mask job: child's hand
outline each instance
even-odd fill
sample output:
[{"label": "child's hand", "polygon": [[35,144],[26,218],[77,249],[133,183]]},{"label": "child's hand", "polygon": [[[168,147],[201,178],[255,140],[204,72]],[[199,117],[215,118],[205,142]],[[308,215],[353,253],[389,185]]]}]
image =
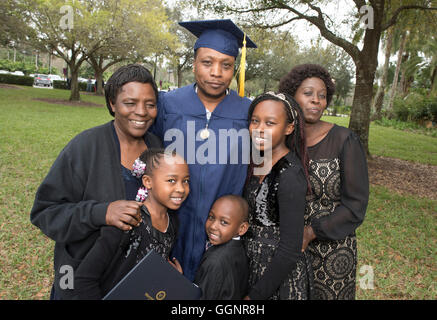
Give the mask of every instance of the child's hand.
[{"label": "child's hand", "polygon": [[141,221],[141,217],[140,210],[142,203],[134,201],[119,200],[110,203],[107,209],[106,216],[106,224],[114,226],[124,231],[129,230],[139,225]]},{"label": "child's hand", "polygon": [[168,259],[168,262],[177,270],[182,274],[183,274],[183,271],[181,266],[179,262],[176,258],[173,258],[173,262]]}]

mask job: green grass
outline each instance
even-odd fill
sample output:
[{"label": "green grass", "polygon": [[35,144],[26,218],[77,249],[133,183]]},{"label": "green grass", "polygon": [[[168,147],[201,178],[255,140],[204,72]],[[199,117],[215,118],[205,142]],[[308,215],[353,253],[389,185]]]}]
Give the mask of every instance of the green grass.
[{"label": "green grass", "polygon": [[[48,299],[52,280],[53,242],[29,222],[29,215],[36,190],[60,151],[71,138],[83,130],[106,122],[111,119],[102,97],[82,95],[82,100],[101,104],[103,107],[74,107],[31,100],[37,98],[69,99],[69,92],[61,90],[50,90],[22,87],[22,90],[0,89],[0,288],[0,299]],[[368,211],[364,223],[357,231],[359,251],[358,272],[361,266],[368,265],[374,270],[374,289],[363,290],[357,282],[357,299],[436,299],[436,223],[437,201],[400,195],[379,186],[372,186]],[[370,149],[373,154],[387,156],[437,165],[436,152],[436,138],[373,125],[370,130]],[[348,119],[328,117],[328,120],[346,126]]]},{"label": "green grass", "polygon": [[[437,277],[436,252],[437,240],[436,235],[437,201],[398,195],[383,187],[377,186],[372,186],[370,195],[369,204],[364,223],[357,229],[359,261],[358,266],[358,273],[363,265],[371,266],[374,273],[374,289],[364,290],[360,288],[360,282],[357,283],[357,298],[362,299],[436,299],[436,283]],[[365,276],[357,274],[358,279]]]},{"label": "green grass", "polygon": [[24,87],[20,90],[16,89],[0,89],[0,252],[0,299],[26,299],[47,298],[50,290],[53,253],[53,242],[41,234],[39,230],[30,224],[29,215],[36,190],[55,159],[67,142],[78,133],[88,128],[107,122],[111,117],[106,109],[103,97],[81,95],[83,101],[102,104],[102,107],[75,107],[58,105],[32,100],[38,98],[68,99],[69,95],[67,91],[54,89],[52,90]]},{"label": "green grass", "polygon": [[[400,159],[419,163],[437,165],[437,138],[429,135],[425,135],[397,129],[390,127],[379,126],[372,123],[371,122],[369,136],[369,150],[372,156],[374,155]],[[349,122],[349,118],[345,118],[326,116],[322,118],[328,122],[332,122],[342,126],[347,127]]]}]

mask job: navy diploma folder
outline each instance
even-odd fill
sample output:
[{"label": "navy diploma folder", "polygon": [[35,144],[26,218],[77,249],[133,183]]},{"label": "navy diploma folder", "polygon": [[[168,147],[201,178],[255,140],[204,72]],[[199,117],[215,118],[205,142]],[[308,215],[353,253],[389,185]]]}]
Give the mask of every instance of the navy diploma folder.
[{"label": "navy diploma folder", "polygon": [[196,300],[201,298],[201,289],[191,282],[153,250],[151,250],[115,287],[110,290],[103,300]]}]

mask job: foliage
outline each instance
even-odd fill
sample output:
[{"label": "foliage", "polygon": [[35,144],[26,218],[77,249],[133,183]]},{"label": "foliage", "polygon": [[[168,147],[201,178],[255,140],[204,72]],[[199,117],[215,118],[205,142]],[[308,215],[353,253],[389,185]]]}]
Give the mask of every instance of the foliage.
[{"label": "foliage", "polygon": [[177,40],[173,43],[168,42],[165,50],[166,58],[170,60],[170,69],[176,74],[178,87],[182,86],[184,73],[190,70],[194,59],[193,47],[197,38],[187,30],[179,26],[177,22],[184,20],[197,20],[193,18],[184,17],[178,2],[178,6],[173,8],[166,8],[167,14],[172,22],[170,26],[170,32],[176,36]]},{"label": "foliage", "polygon": [[20,76],[9,74],[0,74],[0,83],[15,84],[19,85],[32,86],[34,81],[35,80],[31,77],[27,76]]},{"label": "foliage", "polygon": [[[132,62],[137,62],[142,63],[148,57],[158,54],[162,54],[166,48],[173,48],[175,41],[175,36],[169,32],[170,24],[161,1],[155,0],[105,0],[107,1],[97,3],[95,19],[96,26],[89,30],[91,39],[99,40],[99,47],[93,51],[94,42],[85,43],[85,48],[88,53],[88,61],[94,70],[93,75],[99,80],[107,69],[119,62],[128,60]],[[102,88],[98,87],[99,93],[103,93]]]},{"label": "foliage", "polygon": [[351,111],[351,106],[343,105],[335,105],[335,104],[327,108],[327,111],[331,113],[332,116],[343,115],[350,115]]},{"label": "foliage", "polygon": [[[285,1],[281,0],[250,0],[246,1],[232,0],[209,0],[207,1],[192,1],[203,10],[211,10],[220,14],[238,14],[241,20],[258,27],[265,28],[278,28],[291,25],[294,21],[303,20],[318,28],[322,36],[331,43],[342,48],[352,59],[356,67],[355,88],[349,127],[357,133],[367,154],[369,150],[368,146],[372,90],[378,61],[379,43],[383,32],[397,23],[401,14],[409,10],[435,10],[432,1],[425,0],[413,2],[375,0],[370,2],[371,10],[361,10],[368,8],[366,1],[343,2],[344,8],[343,17],[331,18],[328,12],[336,7],[338,14],[339,1],[318,1],[296,0]],[[350,28],[346,35],[339,32],[346,25]]]},{"label": "foliage", "polygon": [[413,121],[417,122],[424,121],[437,121],[437,97],[428,97],[416,92],[412,92],[404,98],[396,97],[393,108],[393,112],[396,119],[403,121]]},{"label": "foliage", "polygon": [[49,69],[45,67],[39,66],[37,69],[34,63],[31,63],[19,61],[14,62],[11,60],[4,59],[0,59],[0,69],[10,71],[12,72],[17,71],[21,71],[26,75],[28,75],[34,73],[49,74]]}]

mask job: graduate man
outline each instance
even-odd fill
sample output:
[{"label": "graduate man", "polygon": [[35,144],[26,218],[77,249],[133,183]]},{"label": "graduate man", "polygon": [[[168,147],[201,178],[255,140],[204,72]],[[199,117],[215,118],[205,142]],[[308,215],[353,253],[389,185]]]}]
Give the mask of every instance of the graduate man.
[{"label": "graduate man", "polygon": [[256,46],[230,19],[225,20],[217,20],[182,22],[178,23],[198,37],[194,47],[194,57],[193,70],[195,77],[195,83],[166,93],[161,92],[158,101],[158,112],[153,131],[163,139],[165,147],[172,148],[183,155],[189,166],[190,174],[190,194],[179,210],[178,215],[180,223],[178,237],[173,254],[180,262],[186,277],[193,280],[204,251],[207,237],[204,228],[211,206],[216,199],[227,194],[241,195],[245,181],[249,157],[247,153],[249,140],[244,138],[244,132],[248,127],[247,119],[250,102],[240,90],[240,96],[234,91],[229,89],[234,73],[236,59],[242,46],[245,54],[245,47],[256,48]]}]

